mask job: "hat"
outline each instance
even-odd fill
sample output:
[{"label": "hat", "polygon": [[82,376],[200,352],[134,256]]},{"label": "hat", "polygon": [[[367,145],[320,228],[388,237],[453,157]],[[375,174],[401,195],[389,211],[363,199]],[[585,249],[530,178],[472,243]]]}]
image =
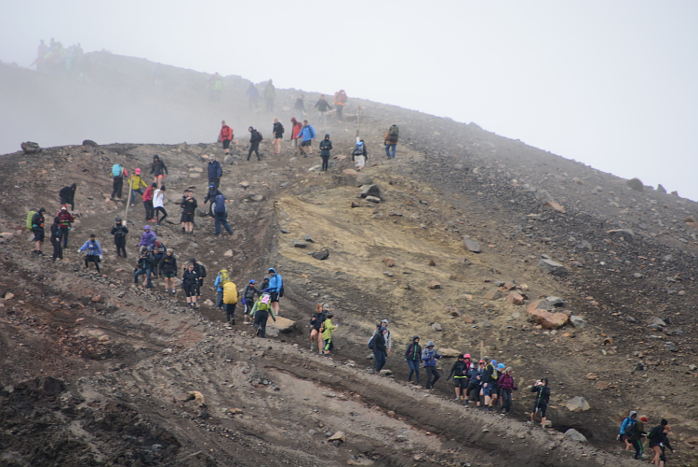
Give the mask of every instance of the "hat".
[{"label": "hat", "polygon": [[497,369],[499,370],[503,370],[505,367],[506,366],[502,363],[500,363],[497,365]]},{"label": "hat", "polygon": [[427,346],[428,347],[433,347],[435,345],[433,341],[428,341]]},{"label": "hat", "polygon": [[382,318],[381,323],[389,324],[389,321],[387,319],[383,319]]},{"label": "hat", "polygon": [[196,263],[196,262],[195,258],[191,258],[190,261],[192,263]]},{"label": "hat", "polygon": [[63,211],[67,210],[67,208],[64,204],[64,206],[61,206],[61,211]]},{"label": "hat", "polygon": [[248,282],[251,284],[255,284],[256,281],[253,279]]},{"label": "hat", "polygon": [[467,352],[464,356],[464,358],[471,359],[471,355],[468,353]]},{"label": "hat", "polygon": [[147,226],[144,226],[144,230],[149,230],[151,229],[149,225],[145,225]]},{"label": "hat", "polygon": [[480,364],[484,364],[486,362],[484,360],[480,360],[479,362]]},{"label": "hat", "polygon": [[93,232],[91,235],[90,233],[90,238],[95,238],[96,236]]},{"label": "hat", "polygon": [[459,359],[464,359],[464,355],[462,354],[460,354],[456,357]]},{"label": "hat", "polygon": [[149,249],[145,246],[143,246],[141,250],[142,251],[146,251]]},{"label": "hat", "polygon": [[215,188],[215,184],[214,183],[210,183],[209,188]]},{"label": "hat", "polygon": [[542,379],[541,377],[541,381],[545,381],[547,384],[549,381],[547,377],[543,377]]},{"label": "hat", "polygon": [[381,326],[379,329],[379,333],[382,334],[383,332],[387,331],[387,328]]},{"label": "hat", "polygon": [[648,422],[648,418],[645,416],[641,416],[640,419],[643,423],[647,423]]},{"label": "hat", "polygon": [[668,425],[668,421],[666,419],[662,419],[660,423],[663,427],[664,426]]},{"label": "hat", "polygon": [[114,220],[118,223],[122,222],[122,219],[121,218],[117,218]]},{"label": "hat", "polygon": [[491,363],[493,366],[494,367],[498,366],[497,365],[497,362],[494,358],[493,360],[492,358]]},{"label": "hat", "polygon": [[419,337],[420,336],[416,335],[414,336],[413,337],[413,342],[415,339],[419,339]]},{"label": "hat", "polygon": [[46,209],[42,207],[41,207],[38,212],[41,213],[46,212]]},{"label": "hat", "polygon": [[138,175],[142,174],[141,173],[141,169],[140,168],[136,168],[135,170],[135,174]]},{"label": "hat", "polygon": [[273,268],[269,268],[268,272],[271,272],[276,273],[275,269]]}]

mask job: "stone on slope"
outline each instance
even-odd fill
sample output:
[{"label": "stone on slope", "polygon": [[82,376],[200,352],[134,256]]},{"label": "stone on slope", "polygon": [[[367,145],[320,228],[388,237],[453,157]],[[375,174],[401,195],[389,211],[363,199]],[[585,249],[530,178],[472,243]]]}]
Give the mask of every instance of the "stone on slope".
[{"label": "stone on slope", "polygon": [[566,213],[566,211],[563,206],[553,201],[548,201],[543,204],[543,206],[551,210],[553,210],[560,213]]},{"label": "stone on slope", "polygon": [[463,239],[465,247],[468,251],[475,253],[479,253],[481,252],[480,243],[475,241],[468,238]]},{"label": "stone on slope", "polygon": [[382,190],[379,186],[375,184],[369,185],[364,185],[360,194],[360,198],[366,198],[370,196],[377,197],[382,201],[385,199],[384,194]]},{"label": "stone on slope", "polygon": [[606,232],[607,234],[620,237],[624,239],[624,240],[628,242],[632,242],[634,240],[635,236],[634,232],[630,229],[613,229],[615,230],[610,230]]},{"label": "stone on slope", "polygon": [[635,191],[643,191],[644,187],[644,185],[641,180],[637,178],[629,179],[626,183],[628,187]]},{"label": "stone on slope", "polygon": [[463,355],[463,353],[458,350],[450,348],[439,348],[438,353],[445,357],[457,358],[459,355]]},{"label": "stone on slope", "polygon": [[590,405],[583,397],[579,396],[575,396],[566,403],[566,407],[573,412],[579,412],[586,411],[590,409]]},{"label": "stone on slope", "polygon": [[41,152],[41,148],[40,147],[37,143],[29,141],[21,143],[21,147],[22,151],[26,154],[32,154]]},{"label": "stone on slope", "polygon": [[441,288],[441,284],[437,281],[436,280],[433,280],[429,283],[428,287],[431,289],[439,289]]},{"label": "stone on slope", "polygon": [[389,258],[384,258],[383,260],[384,264],[388,267],[394,267],[395,263],[393,259]]},{"label": "stone on slope", "polygon": [[318,260],[326,260],[329,256],[330,255],[329,250],[326,248],[322,250],[321,251],[308,253],[311,256]]},{"label": "stone on slope", "polygon": [[491,300],[496,300],[500,298],[501,297],[501,293],[498,289],[493,289],[489,291],[483,296],[484,299]]},{"label": "stone on slope", "polygon": [[587,441],[586,437],[582,434],[576,430],[572,428],[569,428],[564,434],[564,436],[578,442],[586,443]]},{"label": "stone on slope", "polygon": [[269,320],[267,324],[267,333],[270,328],[275,330],[281,333],[286,333],[291,332],[294,327],[296,326],[296,322],[290,319],[281,316],[277,316],[275,323],[273,320]]},{"label": "stone on slope", "polygon": [[571,315],[569,319],[571,324],[576,328],[581,329],[582,329],[586,327],[586,323],[585,319],[581,316],[577,315]]},{"label": "stone on slope", "polygon": [[380,203],[381,201],[381,199],[377,197],[373,196],[368,196],[364,199],[366,199],[366,201],[373,203]]},{"label": "stone on slope", "polygon": [[308,243],[304,241],[296,240],[293,243],[293,247],[298,248],[306,248],[308,245]]},{"label": "stone on slope", "polygon": [[563,326],[568,322],[569,318],[565,313],[555,313],[539,308],[539,305],[543,304],[543,306],[549,306],[545,300],[538,300],[533,302],[528,306],[527,311],[531,319],[545,329],[557,329]]},{"label": "stone on slope", "polygon": [[568,271],[566,267],[559,263],[549,259],[541,259],[538,264],[539,269],[543,270],[549,274],[556,276],[564,276],[568,274]]},{"label": "stone on slope", "polygon": [[516,292],[513,291],[508,294],[506,300],[516,305],[522,305],[524,302],[524,297],[520,294]]},{"label": "stone on slope", "polygon": [[359,187],[367,185],[372,185],[373,182],[370,176],[364,173],[356,171],[352,169],[345,169],[342,173],[342,181],[346,184],[354,186]]}]

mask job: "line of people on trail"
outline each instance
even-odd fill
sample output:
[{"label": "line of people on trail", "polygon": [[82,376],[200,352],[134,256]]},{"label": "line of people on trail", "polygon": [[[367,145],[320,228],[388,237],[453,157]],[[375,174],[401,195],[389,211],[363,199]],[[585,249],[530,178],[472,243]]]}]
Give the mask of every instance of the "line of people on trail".
[{"label": "line of people on trail", "polygon": [[644,446],[645,437],[649,442],[649,446],[652,450],[652,459],[650,464],[664,467],[666,460],[666,451],[667,447],[673,454],[675,451],[668,437],[671,431],[671,428],[666,419],[662,419],[660,423],[649,430],[645,432],[649,417],[643,416],[638,417],[637,411],[631,410],[621,423],[617,440],[625,444],[625,450],[630,451],[634,449],[635,453],[634,458],[638,460],[643,460]]},{"label": "line of people on trail", "polygon": [[89,61],[85,55],[80,43],[65,48],[61,42],[51,38],[48,45],[41,39],[37,51],[37,56],[35,60],[30,66],[36,66],[37,72],[57,74],[61,73],[74,74],[80,74],[84,72],[89,65]]}]

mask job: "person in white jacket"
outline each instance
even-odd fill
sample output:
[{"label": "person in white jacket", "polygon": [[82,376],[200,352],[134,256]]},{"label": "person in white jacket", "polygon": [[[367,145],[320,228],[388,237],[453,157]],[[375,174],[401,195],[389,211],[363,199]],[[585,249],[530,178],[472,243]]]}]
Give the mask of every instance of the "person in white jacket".
[{"label": "person in white jacket", "polygon": [[[153,196],[153,205],[155,213],[157,226],[161,224],[168,215],[164,207],[164,199],[166,188],[164,185],[160,189],[156,189]],[[159,217],[160,213],[162,213],[162,217]]]}]

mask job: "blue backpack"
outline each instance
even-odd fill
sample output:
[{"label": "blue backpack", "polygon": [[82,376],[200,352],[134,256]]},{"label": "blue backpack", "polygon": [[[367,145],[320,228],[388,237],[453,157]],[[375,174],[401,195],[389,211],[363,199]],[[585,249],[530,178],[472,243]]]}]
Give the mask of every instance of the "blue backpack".
[{"label": "blue backpack", "polygon": [[215,197],[214,212],[214,213],[221,214],[226,213],[225,197],[221,194],[220,194]]},{"label": "blue backpack", "polygon": [[123,175],[123,167],[119,164],[114,164],[112,168],[112,175],[115,177],[119,177]]}]

